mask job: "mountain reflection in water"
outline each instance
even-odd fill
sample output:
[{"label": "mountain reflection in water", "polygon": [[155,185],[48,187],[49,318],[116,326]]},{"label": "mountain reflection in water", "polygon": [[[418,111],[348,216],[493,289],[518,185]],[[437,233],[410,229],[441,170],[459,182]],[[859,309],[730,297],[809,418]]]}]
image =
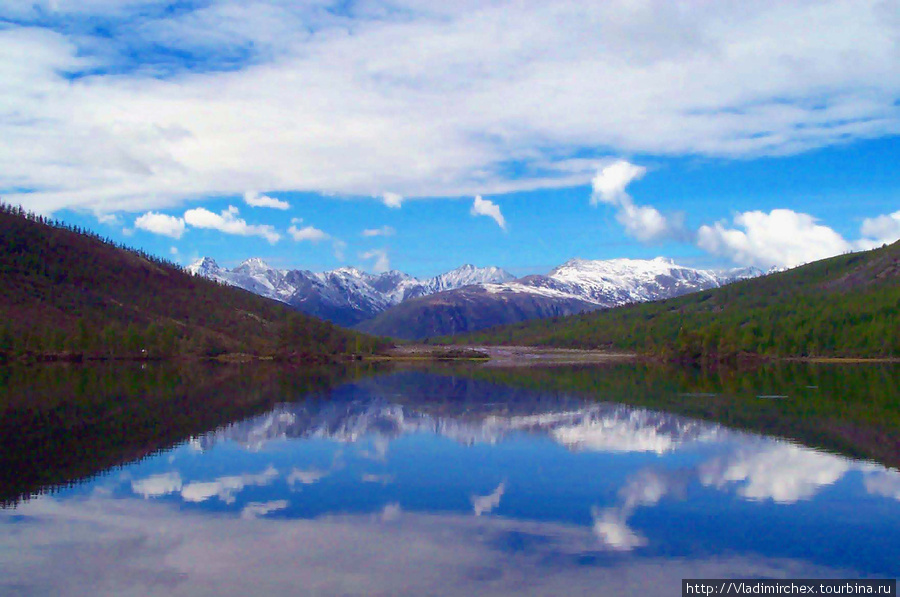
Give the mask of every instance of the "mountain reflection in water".
[{"label": "mountain reflection in water", "polygon": [[[360,378],[269,406],[267,412],[192,437],[174,447],[82,483],[0,510],[0,593],[80,595],[407,594],[411,595],[614,594],[670,595],[678,592],[682,577],[896,577],[900,572],[900,473],[882,465],[659,410],[633,406],[610,390],[593,392],[527,388],[463,371],[405,371]],[[721,392],[700,392],[699,400],[710,400]],[[611,373],[596,372],[598,388]],[[676,384],[669,391],[674,398],[686,390]],[[771,387],[752,388],[758,394],[771,392]],[[775,388],[789,396],[793,388]]]}]

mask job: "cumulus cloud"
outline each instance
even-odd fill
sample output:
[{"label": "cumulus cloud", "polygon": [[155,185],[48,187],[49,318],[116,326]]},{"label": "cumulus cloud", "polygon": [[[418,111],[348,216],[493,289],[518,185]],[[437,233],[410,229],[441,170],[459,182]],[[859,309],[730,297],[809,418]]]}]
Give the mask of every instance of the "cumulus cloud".
[{"label": "cumulus cloud", "polygon": [[228,209],[216,214],[204,208],[197,208],[186,211],[184,215],[184,221],[195,228],[214,229],[229,234],[244,236],[259,236],[265,238],[269,243],[274,244],[279,241],[281,237],[271,225],[252,225],[237,217],[239,209],[229,205]]},{"label": "cumulus cloud", "polygon": [[392,502],[385,505],[381,513],[381,522],[395,522],[402,516],[402,509],[399,503],[395,502]]},{"label": "cumulus cloud", "polygon": [[900,239],[900,210],[891,214],[883,215],[873,218],[867,218],[863,221],[860,232],[863,238],[859,242],[860,248],[872,248],[880,246],[884,244],[890,244]]},{"label": "cumulus cloud", "polygon": [[133,480],[131,483],[132,492],[145,498],[158,497],[169,494],[179,492],[182,488],[182,480],[180,474],[176,472],[171,472],[152,476],[138,480]]},{"label": "cumulus cloud", "polygon": [[307,241],[315,243],[324,240],[329,239],[330,235],[321,230],[311,226],[306,226],[302,228],[292,225],[288,230],[288,232],[293,239],[298,242]]},{"label": "cumulus cloud", "polygon": [[114,226],[118,226],[122,224],[121,218],[116,214],[101,213],[97,213],[96,217],[99,223]]},{"label": "cumulus cloud", "polygon": [[681,236],[682,230],[680,219],[675,217],[666,217],[654,207],[636,205],[626,189],[630,183],[643,177],[647,169],[623,160],[619,160],[601,168],[592,181],[591,204],[596,206],[601,203],[610,205],[616,208],[616,219],[624,228],[628,235],[642,242],[649,242]]},{"label": "cumulus cloud", "polygon": [[470,212],[472,216],[486,216],[492,218],[498,225],[501,229],[506,230],[506,222],[504,217],[501,212],[500,207],[489,200],[484,199],[479,195],[475,197]]},{"label": "cumulus cloud", "polygon": [[362,236],[366,237],[385,236],[391,236],[395,234],[395,229],[389,226],[384,226],[374,229],[366,229],[362,232]]},{"label": "cumulus cloud", "polygon": [[680,491],[685,484],[684,480],[673,474],[665,474],[646,469],[632,476],[619,492],[621,504],[606,509],[592,508],[593,532],[600,541],[609,548],[619,551],[630,551],[647,544],[647,539],[629,527],[628,519],[639,506],[655,506],[665,496],[675,490]]},{"label": "cumulus cloud", "polygon": [[259,474],[250,474],[220,477],[212,481],[200,482],[192,482],[183,486],[180,490],[181,498],[188,502],[203,502],[213,497],[217,497],[226,504],[232,504],[235,500],[234,495],[248,486],[264,486],[270,484],[279,474],[274,467],[270,466]]},{"label": "cumulus cloud", "polygon": [[739,264],[768,268],[773,266],[792,267],[852,250],[854,246],[831,228],[821,224],[812,216],[786,209],[775,209],[768,213],[757,211],[740,213],[734,217],[734,227],[728,227],[727,223],[719,222],[701,226],[697,232],[697,243],[699,247],[713,254],[726,257]]},{"label": "cumulus cloud", "polygon": [[287,479],[287,483],[292,486],[298,483],[308,485],[316,483],[330,474],[330,472],[317,469],[313,469],[305,470],[294,468],[288,476]]},{"label": "cumulus cloud", "polygon": [[471,500],[473,507],[474,516],[480,516],[483,514],[488,514],[494,509],[499,506],[501,498],[505,491],[505,483],[501,482],[490,494],[482,496],[472,496]]},{"label": "cumulus cloud", "polygon": [[822,488],[836,482],[851,469],[851,463],[847,459],[782,442],[759,450],[743,451],[726,458],[714,460],[700,467],[700,481],[705,485],[721,488],[729,484],[738,484],[738,494],[753,501],[770,499],[778,503],[792,503],[813,497]]},{"label": "cumulus cloud", "polygon": [[390,268],[390,263],[387,249],[374,249],[369,251],[359,254],[360,258],[365,260],[374,259],[374,263],[372,269],[373,273],[382,273],[388,271]]},{"label": "cumulus cloud", "polygon": [[[448,595],[506,594],[575,595],[660,595],[686,578],[842,578],[861,575],[854,570],[815,564],[803,558],[717,553],[672,557],[670,553],[646,554],[638,558],[617,558],[614,565],[583,565],[582,559],[596,558],[596,546],[587,527],[544,520],[404,512],[398,503],[388,503],[381,512],[307,518],[286,517],[277,521],[209,515],[191,508],[93,496],[83,499],[55,500],[46,496],[0,511],[0,522],[7,529],[17,520],[16,532],[0,533],[0,550],[4,555],[4,572],[0,584],[8,593],[34,595],[105,594],[113,586],[118,594],[264,594],[291,595],[308,586],[323,594],[435,594],[435,586]],[[528,538],[527,548],[511,555],[508,548],[511,536]],[[98,541],[114,548],[97,549]],[[74,589],[72,579],[77,571],[79,581]],[[386,524],[400,517],[403,524]]]},{"label": "cumulus cloud", "polygon": [[134,228],[145,230],[157,234],[179,239],[185,233],[185,221],[184,219],[160,213],[152,212],[148,212],[135,219]]},{"label": "cumulus cloud", "polygon": [[626,200],[630,203],[630,197],[626,192],[627,186],[633,181],[642,178],[646,172],[646,168],[632,164],[624,160],[619,160],[600,169],[592,180],[593,193],[591,199],[592,206],[600,202],[617,205]]},{"label": "cumulus cloud", "polygon": [[894,499],[900,501],[900,472],[889,470],[883,470],[881,471],[871,472],[864,477],[864,486],[869,494],[881,496]]},{"label": "cumulus cloud", "polygon": [[592,511],[593,524],[591,528],[601,543],[617,551],[630,551],[636,548],[645,546],[647,542],[646,538],[629,527],[627,523],[627,513],[619,509],[612,509],[602,510],[595,508]]},{"label": "cumulus cloud", "polygon": [[263,207],[281,210],[286,210],[290,208],[290,204],[284,201],[264,195],[260,195],[257,191],[249,191],[244,193],[244,200],[246,204],[252,207]]},{"label": "cumulus cloud", "polygon": [[285,500],[273,500],[265,502],[249,502],[241,511],[241,518],[246,519],[255,519],[276,511],[282,510],[288,507],[289,503]]},{"label": "cumulus cloud", "polygon": [[[319,9],[317,4],[263,0],[250,7],[235,0],[212,0],[173,11],[146,10],[144,2],[90,2],[91,10],[69,12],[66,26],[55,29],[42,10],[5,8],[7,27],[0,31],[0,79],[3,83],[0,124],[0,189],[30,189],[5,199],[44,213],[71,206],[142,212],[202,196],[239,194],[249,188],[314,191],[368,197],[379,193],[387,206],[399,207],[403,197],[461,196],[588,183],[593,172],[572,156],[585,150],[667,155],[742,156],[777,155],[900,132],[900,73],[896,67],[896,21],[888,4],[839,0],[771,3],[567,2],[509,4],[498,0],[479,3],[370,2],[363,19]],[[89,24],[100,20],[114,29],[95,35]],[[178,53],[198,58],[181,64],[170,58]],[[511,173],[510,161],[523,164]]]},{"label": "cumulus cloud", "polygon": [[390,208],[395,209],[399,209],[402,205],[403,200],[403,196],[399,194],[390,192],[386,192],[382,194],[382,199],[385,205]]}]

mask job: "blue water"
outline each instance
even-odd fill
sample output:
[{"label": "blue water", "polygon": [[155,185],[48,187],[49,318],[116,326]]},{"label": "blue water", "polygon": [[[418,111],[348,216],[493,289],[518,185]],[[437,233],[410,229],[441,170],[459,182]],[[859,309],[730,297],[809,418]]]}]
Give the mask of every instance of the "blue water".
[{"label": "blue water", "polygon": [[0,510],[0,593],[18,595],[133,595],[564,594],[679,595],[681,578],[859,578],[900,576],[900,473],[883,466],[716,424],[579,395],[513,389],[486,382],[444,385],[442,375],[398,372],[343,385],[326,394],[279,405],[270,412],[188,440],[174,448],[80,484]]}]

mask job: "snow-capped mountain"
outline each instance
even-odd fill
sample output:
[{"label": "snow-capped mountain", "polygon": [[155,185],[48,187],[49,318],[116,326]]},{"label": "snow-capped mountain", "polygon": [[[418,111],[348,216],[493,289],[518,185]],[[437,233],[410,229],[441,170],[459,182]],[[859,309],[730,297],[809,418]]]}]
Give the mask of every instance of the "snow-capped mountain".
[{"label": "snow-capped mountain", "polygon": [[561,316],[630,303],[663,299],[720,286],[737,280],[763,274],[759,269],[745,268],[721,272],[684,267],[664,258],[649,260],[619,259],[600,261],[573,259],[555,268],[545,275],[532,275],[517,279],[501,268],[466,265],[429,279],[418,279],[396,270],[374,275],[349,266],[318,273],[305,270],[276,270],[257,258],[250,259],[231,270],[219,267],[214,260],[206,257],[187,267],[188,271],[224,282],[286,303],[303,312],[347,326],[354,326],[371,333],[411,339],[463,332],[540,317]]},{"label": "snow-capped mountain", "polygon": [[651,260],[619,259],[596,261],[573,259],[554,269],[545,276],[528,276],[512,284],[486,284],[487,290],[492,293],[509,292],[529,292],[578,299],[604,307],[668,298],[689,292],[717,287],[724,281],[717,272],[681,267],[665,257]]},{"label": "snow-capped mountain", "polygon": [[187,271],[247,290],[254,293],[287,303],[297,309],[342,325],[354,325],[406,300],[473,284],[500,283],[513,280],[514,276],[497,267],[479,268],[468,264],[432,278],[421,280],[398,271],[390,271],[379,274],[371,274],[352,267],[344,267],[329,271],[317,273],[306,270],[279,270],[271,267],[259,258],[250,258],[231,270],[220,267],[212,258],[205,257],[186,267]]},{"label": "snow-capped mountain", "polygon": [[573,259],[543,275],[532,275],[508,282],[471,285],[410,300],[383,312],[359,325],[359,329],[370,333],[406,339],[417,339],[474,331],[497,325],[520,322],[529,319],[562,316],[631,303],[664,299],[716,287],[744,278],[760,275],[762,271],[750,268],[721,272],[683,267],[664,257],[651,260],[618,259],[602,261]]},{"label": "snow-capped mountain", "polygon": [[[497,443],[516,433],[543,434],[572,451],[641,452],[663,454],[689,443],[710,441],[730,432],[717,425],[666,413],[619,404],[588,401],[568,393],[539,393],[471,380],[454,380],[416,372],[358,381],[352,385],[353,394],[338,392],[329,400],[316,399],[280,405],[264,415],[243,421],[195,439],[193,445],[200,449],[207,449],[222,441],[236,442],[251,450],[260,449],[269,441],[284,439],[323,439],[351,443],[366,439],[383,444],[406,434],[431,433],[468,445]],[[429,388],[425,394],[410,394],[404,381],[419,384],[412,387]]]},{"label": "snow-capped mountain", "polygon": [[448,272],[437,276],[428,281],[426,285],[429,294],[477,284],[500,283],[512,281],[516,278],[500,268],[494,267],[480,268],[467,264]]}]

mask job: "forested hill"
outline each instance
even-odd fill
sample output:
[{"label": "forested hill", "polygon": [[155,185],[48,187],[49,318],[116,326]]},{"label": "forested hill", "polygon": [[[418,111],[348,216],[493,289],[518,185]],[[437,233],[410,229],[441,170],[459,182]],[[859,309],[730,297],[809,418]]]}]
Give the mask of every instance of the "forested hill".
[{"label": "forested hill", "polygon": [[446,343],[540,345],[564,347],[622,349],[682,359],[729,358],[744,353],[779,356],[900,357],[900,241],[891,245],[869,251],[842,255],[771,275],[733,283],[724,287],[662,301],[626,306],[599,312],[493,328],[480,333],[446,339]]},{"label": "forested hill", "polygon": [[186,354],[208,356],[237,352],[321,361],[343,354],[372,352],[378,348],[377,340],[295,312],[281,303],[189,274],[176,265],[144,253],[121,247],[87,232],[26,213],[20,208],[0,204],[0,359],[22,355],[108,357],[162,357]]}]

